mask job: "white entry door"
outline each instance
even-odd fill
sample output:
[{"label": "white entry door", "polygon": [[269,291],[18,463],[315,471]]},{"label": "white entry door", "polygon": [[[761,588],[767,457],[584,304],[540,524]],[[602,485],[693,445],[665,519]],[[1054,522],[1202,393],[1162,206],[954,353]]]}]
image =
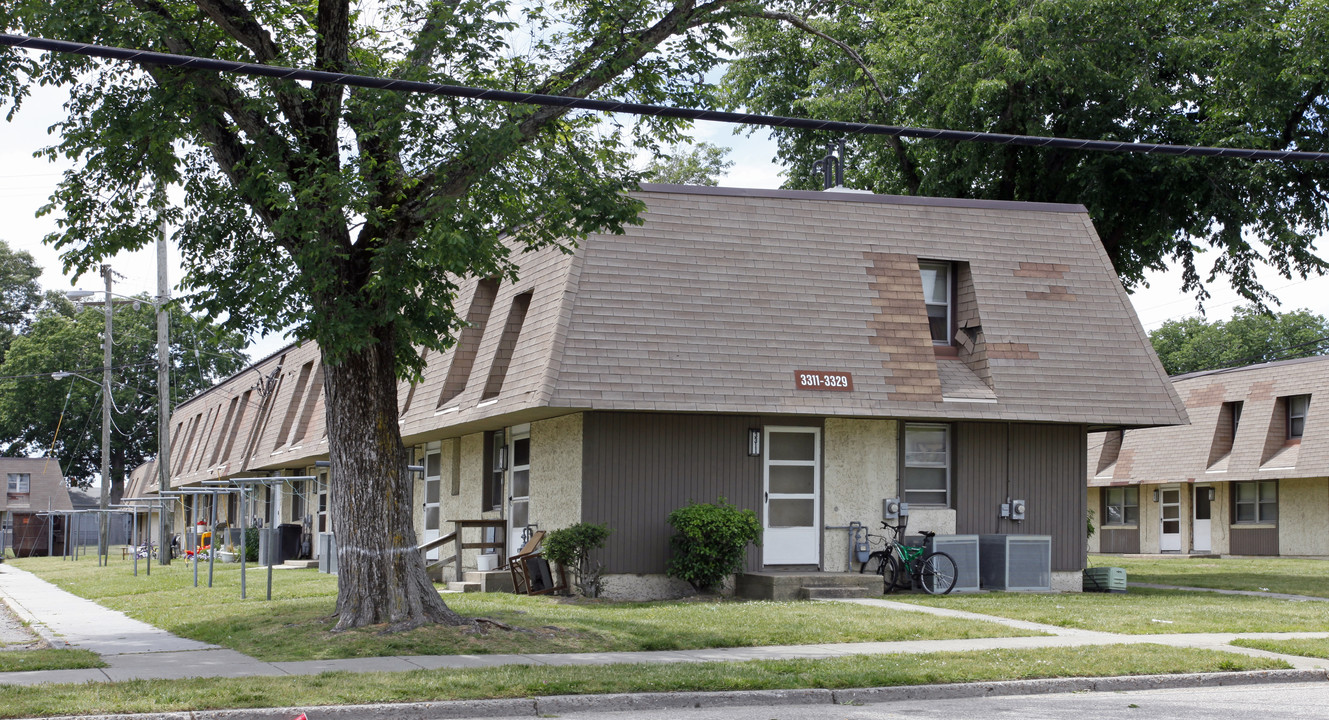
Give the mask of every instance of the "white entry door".
[{"label": "white entry door", "polygon": [[[440,509],[441,487],[441,442],[433,442],[426,445],[424,486],[425,494],[423,505],[423,532],[420,542],[425,543],[438,539],[441,534]],[[427,561],[440,560],[438,547],[427,552]]]},{"label": "white entry door", "polygon": [[1211,552],[1211,505],[1210,494],[1214,490],[1209,486],[1194,486],[1193,510],[1192,545],[1194,552]]},{"label": "white entry door", "polygon": [[769,427],[764,429],[764,510],[763,565],[815,565],[820,563],[820,533],[818,527],[820,515],[820,434],[818,428],[800,427]]},{"label": "white entry door", "polygon": [[1160,488],[1160,552],[1179,552],[1181,548],[1180,517],[1180,488],[1176,486]]},{"label": "white entry door", "polygon": [[529,426],[513,428],[508,453],[510,459],[507,488],[509,488],[508,507],[507,543],[509,556],[518,552],[529,538],[530,468],[530,445]]}]

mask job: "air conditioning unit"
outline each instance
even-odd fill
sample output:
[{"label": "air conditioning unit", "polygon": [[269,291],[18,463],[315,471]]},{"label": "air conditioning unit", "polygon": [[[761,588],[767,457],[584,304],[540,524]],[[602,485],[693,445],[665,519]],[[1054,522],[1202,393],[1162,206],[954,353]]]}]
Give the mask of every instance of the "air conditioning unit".
[{"label": "air conditioning unit", "polygon": [[1051,537],[1040,535],[980,535],[979,540],[979,562],[981,585],[986,589],[1016,591],[1051,591]]},{"label": "air conditioning unit", "polygon": [[905,544],[926,547],[928,552],[944,552],[956,562],[957,580],[953,592],[976,592],[980,590],[980,574],[979,535],[935,535],[925,543],[922,536],[908,536]]}]

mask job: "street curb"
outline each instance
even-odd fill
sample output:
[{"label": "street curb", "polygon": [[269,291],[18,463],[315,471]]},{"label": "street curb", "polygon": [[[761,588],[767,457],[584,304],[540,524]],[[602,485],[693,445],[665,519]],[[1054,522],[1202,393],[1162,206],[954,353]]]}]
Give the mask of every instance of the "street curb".
[{"label": "street curb", "polygon": [[1293,670],[1044,679],[832,690],[818,689],[545,696],[534,698],[332,706],[309,708],[275,708],[187,711],[139,714],[62,716],[43,720],[291,720],[303,712],[312,720],[350,719],[363,720],[445,720],[476,717],[543,717],[581,711],[659,710],[767,705],[860,705],[923,699],[948,699],[1085,692],[1110,692],[1251,685],[1269,683],[1327,682],[1329,675],[1325,670]]},{"label": "street curb", "polygon": [[25,623],[26,627],[35,633],[52,649],[63,649],[68,647],[67,643],[55,636],[49,628],[15,600],[6,595],[0,595],[0,600],[16,616]]}]

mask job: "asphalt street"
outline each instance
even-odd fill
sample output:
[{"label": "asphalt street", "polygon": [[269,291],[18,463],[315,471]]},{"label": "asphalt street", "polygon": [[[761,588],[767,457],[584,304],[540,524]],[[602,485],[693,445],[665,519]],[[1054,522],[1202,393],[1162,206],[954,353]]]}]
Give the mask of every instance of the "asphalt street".
[{"label": "asphalt street", "polygon": [[776,705],[637,711],[559,713],[560,720],[810,720],[938,720],[1012,718],[1024,720],[1056,720],[1080,718],[1099,720],[1156,720],[1174,718],[1189,720],[1231,720],[1242,717],[1266,717],[1281,720],[1323,720],[1329,716],[1329,682],[1319,682],[1120,692],[1094,692],[936,700],[913,700],[856,706],[800,705]]}]

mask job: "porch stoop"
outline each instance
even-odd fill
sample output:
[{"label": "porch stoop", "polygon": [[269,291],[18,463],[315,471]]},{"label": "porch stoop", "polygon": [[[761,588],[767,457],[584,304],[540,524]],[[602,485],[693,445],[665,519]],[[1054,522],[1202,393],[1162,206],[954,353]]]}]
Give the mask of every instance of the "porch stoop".
[{"label": "porch stoop", "polygon": [[882,578],[875,574],[845,573],[830,573],[810,571],[765,571],[738,574],[735,586],[735,595],[746,599],[772,600],[821,599],[856,597],[868,597],[882,594]]},{"label": "porch stoop", "polygon": [[513,585],[510,571],[506,569],[481,572],[475,571],[465,571],[462,581],[451,581],[447,583],[448,590],[459,592],[513,592]]}]

